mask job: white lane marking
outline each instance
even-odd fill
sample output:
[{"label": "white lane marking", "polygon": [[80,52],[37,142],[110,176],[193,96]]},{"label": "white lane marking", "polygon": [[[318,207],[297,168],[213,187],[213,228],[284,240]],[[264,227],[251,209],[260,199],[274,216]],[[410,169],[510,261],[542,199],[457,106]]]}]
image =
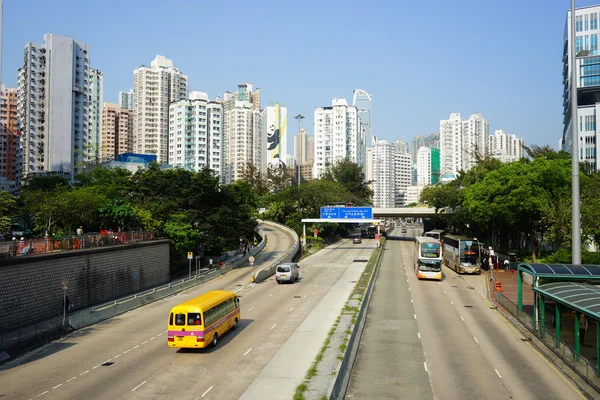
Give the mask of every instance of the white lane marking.
[{"label": "white lane marking", "polygon": [[295,307],[291,307],[289,310],[290,313],[294,308]]},{"label": "white lane marking", "polygon": [[444,293],[447,294],[447,293],[444,289]]},{"label": "white lane marking", "polygon": [[441,282],[438,282],[439,285],[441,285]]},{"label": "white lane marking", "polygon": [[143,342],[142,343],[143,346],[145,344],[148,343],[148,340],[147,340]]},{"label": "white lane marking", "polygon": [[99,365],[97,365],[92,368],[92,370],[97,368],[101,366],[101,364]]},{"label": "white lane marking", "polygon": [[126,354],[131,351],[131,349],[127,349],[129,350],[123,352],[123,354]]},{"label": "white lane marking", "polygon": [[270,297],[274,294],[270,294],[269,297]]},{"label": "white lane marking", "polygon": [[86,370],[86,371],[80,374],[81,377],[83,375],[90,372],[90,370]]},{"label": "white lane marking", "polygon": [[333,270],[333,273],[335,273],[335,270]]},{"label": "white lane marking", "polygon": [[132,350],[137,348],[141,345],[137,345],[133,347]]},{"label": "white lane marking", "polygon": [[498,370],[496,369],[494,369],[497,375],[501,380],[502,378]]},{"label": "white lane marking", "polygon": [[326,280],[328,278],[326,277],[323,279]]},{"label": "white lane marking", "polygon": [[454,305],[453,301],[450,301],[451,304]]},{"label": "white lane marking", "polygon": [[308,296],[306,295],[305,294],[303,298],[306,298]]},{"label": "white lane marking", "polygon": [[416,334],[418,334],[418,338],[421,339],[421,336],[419,332]]},{"label": "white lane marking", "polygon": [[409,282],[408,278],[407,281],[408,282]]},{"label": "white lane marking", "polygon": [[413,314],[415,320],[416,318],[417,320],[417,318],[416,314]]},{"label": "white lane marking", "polygon": [[251,307],[248,311],[250,311],[256,307],[253,307],[255,306]]},{"label": "white lane marking", "polygon": [[132,388],[132,392],[136,390],[146,383],[148,381],[145,381],[143,382],[137,386],[133,389]]},{"label": "white lane marking", "polygon": [[38,397],[40,397],[46,394],[47,393],[49,392],[47,391],[46,391],[42,393],[37,396]]},{"label": "white lane marking", "polygon": [[411,291],[411,288],[409,286],[408,290]]},{"label": "white lane marking", "polygon": [[210,392],[211,389],[212,391],[213,386],[210,387],[203,393],[201,397],[205,397],[206,393],[207,395],[209,391]]},{"label": "white lane marking", "polygon": [[120,357],[121,354],[119,354],[115,356],[112,358],[116,358],[115,359],[119,357]]},{"label": "white lane marking", "polygon": [[460,317],[463,322],[465,321],[465,320],[461,315]]},{"label": "white lane marking", "polygon": [[150,338],[150,340],[154,340],[156,337],[157,336]]},{"label": "white lane marking", "polygon": [[66,381],[66,383],[67,383],[75,379],[76,379],[76,377],[72,377],[72,378]]},{"label": "white lane marking", "polygon": [[479,342],[477,338],[475,336],[474,339],[476,342],[477,343],[479,344]]},{"label": "white lane marking", "polygon": [[52,388],[52,390],[56,389],[64,384],[62,383],[58,385],[57,385]]},{"label": "white lane marking", "polygon": [[161,336],[162,335],[167,331],[163,332],[162,332],[156,336]]},{"label": "white lane marking", "polygon": [[426,362],[423,362],[425,371],[428,372],[427,366]]},{"label": "white lane marking", "polygon": [[318,285],[313,286],[316,288]]},{"label": "white lane marking", "polygon": [[411,300],[410,300],[412,304],[413,302],[412,298]]},{"label": "white lane marking", "polygon": [[249,348],[244,354],[245,357],[252,349],[253,348]]},{"label": "white lane marking", "polygon": [[270,329],[272,330],[277,324],[275,323]]}]

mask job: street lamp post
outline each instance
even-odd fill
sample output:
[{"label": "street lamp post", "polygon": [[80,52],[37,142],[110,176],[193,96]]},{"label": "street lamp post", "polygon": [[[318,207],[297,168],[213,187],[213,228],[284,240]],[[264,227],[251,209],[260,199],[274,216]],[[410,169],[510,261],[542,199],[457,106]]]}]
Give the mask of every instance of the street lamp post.
[{"label": "street lamp post", "polygon": [[571,144],[572,180],[572,264],[581,264],[580,200],[579,163],[579,141],[577,117],[577,87],[576,54],[576,31],[575,0],[571,0],[570,31],[570,70],[571,74],[570,79],[571,103]]},{"label": "street lamp post", "polygon": [[[299,187],[301,180],[301,164],[300,160],[296,160],[296,165],[298,170],[297,175],[297,183]],[[299,114],[294,117],[294,118],[298,120],[299,128],[298,133],[300,133],[301,127],[301,120],[305,118],[303,115]],[[300,142],[300,146],[301,148],[301,144]]]}]

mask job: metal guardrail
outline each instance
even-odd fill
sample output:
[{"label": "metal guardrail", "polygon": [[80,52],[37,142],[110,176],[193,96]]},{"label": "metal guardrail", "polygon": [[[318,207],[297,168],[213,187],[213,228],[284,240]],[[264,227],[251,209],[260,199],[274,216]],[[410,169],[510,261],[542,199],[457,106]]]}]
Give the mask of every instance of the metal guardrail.
[{"label": "metal guardrail", "polygon": [[345,396],[348,387],[353,366],[356,359],[360,342],[364,329],[369,306],[374,288],[385,247],[385,242],[380,252],[366,291],[350,338],[348,343],[347,348],[330,396],[329,400],[343,400]]},{"label": "metal guardrail", "polygon": [[291,261],[293,257],[298,250],[300,245],[299,238],[297,234],[294,230],[290,228],[285,225],[270,221],[260,221],[268,225],[273,225],[290,231],[294,240],[294,246],[287,251],[280,257],[270,266],[266,268],[261,269],[257,271],[253,274],[253,282],[260,282],[275,274],[275,270],[278,265],[283,262]]},{"label": "metal guardrail", "polygon": [[554,332],[542,326],[535,321],[533,317],[521,309],[508,298],[498,291],[494,291],[496,300],[505,309],[515,318],[571,368],[583,379],[598,392],[600,392],[600,372],[595,364],[579,354],[565,342],[555,336]]}]

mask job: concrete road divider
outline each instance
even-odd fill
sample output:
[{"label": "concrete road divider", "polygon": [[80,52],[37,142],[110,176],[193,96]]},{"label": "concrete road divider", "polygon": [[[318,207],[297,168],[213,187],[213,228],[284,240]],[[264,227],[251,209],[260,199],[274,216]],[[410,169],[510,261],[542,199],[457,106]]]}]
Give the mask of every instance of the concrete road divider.
[{"label": "concrete road divider", "polygon": [[284,225],[277,223],[269,221],[259,221],[263,224],[270,225],[285,229],[289,231],[292,236],[294,240],[294,245],[271,265],[256,271],[253,275],[252,281],[258,283],[265,280],[271,276],[275,274],[276,267],[280,264],[286,262],[290,262],[298,251],[300,245],[299,238],[296,232],[292,229]]}]

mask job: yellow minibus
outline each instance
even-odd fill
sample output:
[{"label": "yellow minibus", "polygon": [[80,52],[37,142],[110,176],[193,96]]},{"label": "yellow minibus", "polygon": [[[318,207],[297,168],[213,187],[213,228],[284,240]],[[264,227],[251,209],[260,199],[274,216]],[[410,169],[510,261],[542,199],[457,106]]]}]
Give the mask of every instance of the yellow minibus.
[{"label": "yellow minibus", "polygon": [[241,319],[240,314],[239,299],[235,292],[222,290],[208,292],[200,296],[173,307],[168,317],[168,347],[183,348],[203,348],[211,344],[215,348],[220,337],[229,330],[235,330]]}]

